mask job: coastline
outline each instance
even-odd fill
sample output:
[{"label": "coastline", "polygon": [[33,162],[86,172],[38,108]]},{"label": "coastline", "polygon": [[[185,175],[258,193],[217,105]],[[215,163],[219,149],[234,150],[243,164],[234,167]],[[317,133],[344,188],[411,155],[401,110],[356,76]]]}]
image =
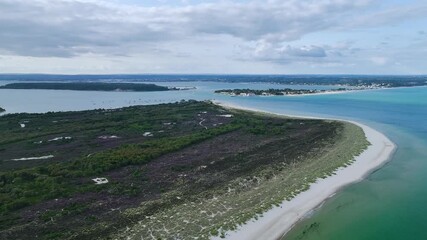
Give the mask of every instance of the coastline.
[{"label": "coastline", "polygon": [[[349,93],[366,92],[378,90],[384,90],[401,89],[410,88],[427,87],[427,86],[404,86],[400,87],[394,87],[376,88],[358,89],[354,89],[339,91],[330,91],[314,93],[295,94],[275,95],[269,95],[265,96],[259,95],[255,95],[253,96],[264,97],[303,97],[307,96],[326,95],[345,94]],[[217,94],[222,94],[227,96],[236,97],[251,97],[249,96],[242,96],[234,95],[223,93],[219,93]],[[253,109],[250,111],[258,111],[254,109]],[[297,117],[304,118],[306,117],[294,116]],[[288,116],[290,115],[285,115]],[[320,118],[315,118],[318,119]],[[338,120],[340,119],[335,119]]]},{"label": "coastline", "polygon": [[324,95],[339,94],[343,94],[348,93],[362,91],[375,90],[377,89],[363,89],[361,90],[354,90],[334,91],[329,91],[313,93],[292,94],[276,95],[250,95],[246,96],[229,94],[230,93],[217,93],[215,94],[220,94],[232,97],[250,97],[254,96],[261,97],[300,97],[307,96]]},{"label": "coastline", "polygon": [[[321,95],[340,94],[352,93],[359,92],[366,92],[378,90],[384,90],[401,89],[412,88],[427,87],[427,86],[402,86],[400,87],[394,87],[382,88],[364,89],[356,89],[341,91],[329,92],[325,92],[309,94],[290,95],[286,95],[286,96],[295,97],[302,96]],[[341,120],[339,119],[331,119],[334,120]],[[297,116],[295,117],[299,117],[301,116]],[[346,120],[342,120],[340,121],[344,121]],[[316,118],[319,119],[321,118]]]},{"label": "coastline", "polygon": [[345,186],[362,180],[368,175],[385,164],[390,158],[396,150],[396,145],[383,134],[372,128],[357,122],[338,119],[323,118],[283,115],[251,108],[242,107],[237,105],[216,101],[212,102],[226,108],[230,108],[291,117],[311,119],[320,119],[342,121],[350,122],[362,128],[365,134],[367,139],[371,144],[363,153],[355,157],[355,161],[349,166],[340,168],[335,171],[336,174],[324,179],[318,179],[315,183],[311,184],[308,190],[299,194],[289,201],[285,200],[278,207],[274,207],[266,212],[256,220],[252,220],[238,227],[236,231],[227,232],[225,239],[234,240],[238,240],[243,239],[248,240],[255,239],[279,239],[285,235],[293,226],[303,219],[328,199]]}]

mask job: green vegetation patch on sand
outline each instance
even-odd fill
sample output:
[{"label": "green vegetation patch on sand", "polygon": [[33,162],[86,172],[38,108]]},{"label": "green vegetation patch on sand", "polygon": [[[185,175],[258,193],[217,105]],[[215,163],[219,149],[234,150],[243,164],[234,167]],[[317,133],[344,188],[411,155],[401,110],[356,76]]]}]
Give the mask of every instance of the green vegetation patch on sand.
[{"label": "green vegetation patch on sand", "polygon": [[158,91],[179,90],[175,88],[170,88],[153,84],[133,83],[104,83],[84,82],[62,83],[50,83],[38,82],[36,83],[10,83],[0,87],[0,89],[35,89],[58,90],[67,90],[90,91],[134,91],[138,92],[153,91]]},{"label": "green vegetation patch on sand", "polygon": [[[285,118],[277,116],[227,109],[206,102],[184,101],[179,103],[131,107],[118,109],[38,114],[13,114],[0,117],[0,157],[1,161],[0,184],[0,237],[5,239],[30,238],[35,235],[42,239],[68,239],[149,238],[153,236],[160,239],[197,237],[204,239],[211,235],[219,235],[261,214],[273,206],[305,190],[318,178],[333,174],[334,170],[351,162],[354,156],[362,152],[368,145],[362,130],[354,124],[333,121]],[[95,185],[94,178],[105,178],[108,183]],[[53,156],[45,159],[21,160],[41,156]]]}]

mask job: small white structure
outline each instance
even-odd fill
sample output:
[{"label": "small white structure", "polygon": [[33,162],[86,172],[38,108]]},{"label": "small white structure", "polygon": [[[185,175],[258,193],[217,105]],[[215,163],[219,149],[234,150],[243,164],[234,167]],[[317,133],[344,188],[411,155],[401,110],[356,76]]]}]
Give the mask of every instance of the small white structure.
[{"label": "small white structure", "polygon": [[116,139],[121,138],[115,135],[110,135],[112,136],[100,136],[97,138],[101,139],[105,139],[103,140],[110,139]]},{"label": "small white structure", "polygon": [[234,116],[231,114],[226,114],[224,115],[218,115],[218,116],[227,118],[231,118]]},{"label": "small white structure", "polygon": [[105,184],[109,182],[107,178],[93,178],[95,179],[91,179],[95,182],[96,185]]},{"label": "small white structure", "polygon": [[154,135],[150,132],[146,132],[142,135],[145,137],[151,137]]},{"label": "small white structure", "polygon": [[21,123],[20,122],[20,127],[23,128],[27,127],[26,126],[25,124]]},{"label": "small white structure", "polygon": [[196,169],[198,170],[202,170],[207,168],[207,166],[205,165],[201,165],[203,166],[200,166]]}]

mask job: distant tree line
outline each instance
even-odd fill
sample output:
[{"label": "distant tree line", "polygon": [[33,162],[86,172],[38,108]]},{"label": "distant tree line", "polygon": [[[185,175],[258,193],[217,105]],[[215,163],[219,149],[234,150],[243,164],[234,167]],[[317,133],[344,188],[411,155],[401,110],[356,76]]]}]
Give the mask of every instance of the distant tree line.
[{"label": "distant tree line", "polygon": [[0,86],[0,89],[35,89],[58,90],[68,90],[91,91],[137,91],[141,92],[146,91],[158,91],[179,90],[175,88],[170,88],[153,84],[127,83],[102,83],[84,82],[62,83],[39,82],[37,83],[13,83],[2,86]]}]

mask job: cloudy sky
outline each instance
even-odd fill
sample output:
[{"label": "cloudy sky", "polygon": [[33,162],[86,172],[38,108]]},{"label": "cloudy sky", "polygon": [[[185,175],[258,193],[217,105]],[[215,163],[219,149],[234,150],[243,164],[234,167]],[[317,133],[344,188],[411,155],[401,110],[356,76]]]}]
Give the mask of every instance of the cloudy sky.
[{"label": "cloudy sky", "polygon": [[61,73],[68,74],[91,73],[196,73],[299,74],[427,74],[427,0],[219,0],[14,0],[0,0],[0,73]]}]

